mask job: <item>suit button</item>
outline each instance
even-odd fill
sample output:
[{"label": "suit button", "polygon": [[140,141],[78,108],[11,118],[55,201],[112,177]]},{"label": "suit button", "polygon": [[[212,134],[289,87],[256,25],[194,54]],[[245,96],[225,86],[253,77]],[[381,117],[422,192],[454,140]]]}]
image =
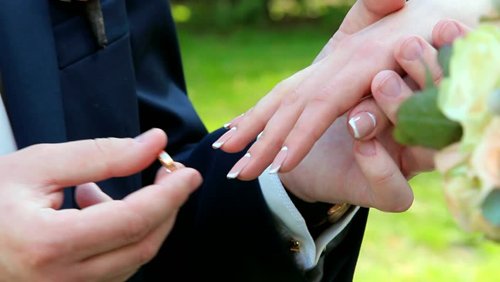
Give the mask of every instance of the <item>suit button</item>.
[{"label": "suit button", "polygon": [[294,253],[296,253],[300,252],[300,247],[301,249],[300,242],[297,240],[292,239],[291,241],[290,239],[290,251]]}]

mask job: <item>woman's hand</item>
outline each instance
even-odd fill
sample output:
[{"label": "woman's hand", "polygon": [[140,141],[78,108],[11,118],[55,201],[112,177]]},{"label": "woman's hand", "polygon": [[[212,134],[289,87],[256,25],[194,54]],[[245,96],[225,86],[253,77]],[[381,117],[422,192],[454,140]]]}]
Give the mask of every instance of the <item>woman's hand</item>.
[{"label": "woman's hand", "polygon": [[[400,69],[393,57],[393,51],[399,39],[406,34],[420,34],[425,40],[430,41],[432,27],[442,18],[451,16],[473,23],[482,10],[486,10],[481,1],[472,3],[456,3],[450,0],[442,1],[437,4],[431,1],[422,0],[409,2],[406,7],[395,13],[386,15],[403,5],[402,1],[397,1],[401,6],[393,5],[394,10],[388,9],[373,13],[375,5],[369,1],[358,1],[344,22],[340,31],[336,33],[312,65],[280,83],[253,108],[244,115],[237,118],[229,124],[230,130],[214,144],[214,148],[220,148],[227,152],[235,152],[241,150],[261,132],[260,139],[249,148],[248,154],[233,167],[228,176],[245,180],[256,178],[269,164],[272,172],[289,172],[299,164],[314,145],[336,119],[344,114],[370,92],[370,84],[375,75],[382,70],[389,69],[401,73]],[[365,12],[372,13],[369,21],[364,23],[357,22],[351,25],[351,21],[363,14],[359,7],[364,7]],[[405,47],[402,54],[410,59],[416,51]],[[463,14],[463,9],[467,9],[467,15]]]},{"label": "woman's hand", "polygon": [[[298,197],[309,202],[326,202],[333,203],[346,202],[365,207],[371,207],[390,212],[400,212],[409,208],[413,201],[413,194],[407,180],[418,173],[433,169],[433,161],[434,151],[422,148],[402,146],[393,139],[392,130],[397,121],[396,114],[400,105],[417,90],[424,86],[426,76],[424,70],[425,65],[429,66],[433,76],[437,82],[441,79],[441,70],[436,59],[437,50],[421,38],[412,36],[404,38],[398,42],[393,56],[407,75],[404,79],[397,73],[385,70],[378,73],[370,85],[374,96],[364,100],[357,106],[337,120],[315,144],[304,160],[289,173],[278,174],[287,189]],[[436,48],[448,44],[456,38],[465,34],[468,28],[454,21],[443,21],[438,23],[434,29],[432,38]],[[422,48],[418,59],[409,61],[402,55],[411,44],[418,44]]]}]

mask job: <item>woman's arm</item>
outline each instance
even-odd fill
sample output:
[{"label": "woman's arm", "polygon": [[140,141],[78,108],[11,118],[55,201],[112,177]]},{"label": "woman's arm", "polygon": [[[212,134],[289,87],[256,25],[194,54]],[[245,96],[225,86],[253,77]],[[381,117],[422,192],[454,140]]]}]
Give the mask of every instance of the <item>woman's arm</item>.
[{"label": "woman's arm", "polygon": [[[393,51],[402,36],[410,34],[418,35],[430,41],[433,27],[440,19],[452,18],[472,26],[477,25],[480,15],[492,8],[489,0],[472,1],[444,0],[440,1],[421,0],[408,2],[405,8],[370,25],[352,34],[335,34],[324,52],[314,64],[281,82],[265,96],[245,115],[230,124],[231,130],[215,144],[226,152],[235,152],[244,149],[259,133],[263,132],[262,137],[247,150],[251,156],[250,160],[246,159],[244,167],[239,169],[238,179],[253,179],[271,164],[271,171],[289,172],[298,165],[325,131],[336,119],[358,103],[364,97],[370,94],[370,84],[375,75],[381,70],[390,69],[401,72],[393,57]],[[411,58],[417,51],[407,48],[405,54]]]}]

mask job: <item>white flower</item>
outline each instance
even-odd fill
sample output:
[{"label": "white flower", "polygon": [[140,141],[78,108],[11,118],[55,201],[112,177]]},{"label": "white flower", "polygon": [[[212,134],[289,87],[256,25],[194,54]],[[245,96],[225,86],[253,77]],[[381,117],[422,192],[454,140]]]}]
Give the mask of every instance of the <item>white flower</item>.
[{"label": "white flower", "polygon": [[458,122],[462,125],[464,132],[462,140],[462,149],[467,150],[471,150],[477,143],[481,137],[485,127],[489,122],[492,117],[492,113],[488,109],[488,101],[490,96],[495,90],[500,88],[500,31],[497,27],[488,25],[481,25],[477,29],[470,33],[465,37],[456,41],[453,46],[453,54],[450,63],[450,77],[443,80],[440,86],[440,91],[438,101],[438,105],[445,115],[450,119]]}]

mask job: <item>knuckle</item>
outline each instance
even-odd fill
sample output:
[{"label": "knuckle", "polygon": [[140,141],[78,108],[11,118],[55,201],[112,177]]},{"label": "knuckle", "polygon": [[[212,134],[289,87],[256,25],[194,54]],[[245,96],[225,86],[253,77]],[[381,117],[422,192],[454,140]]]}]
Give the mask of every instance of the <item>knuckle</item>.
[{"label": "knuckle", "polygon": [[58,258],[60,253],[59,251],[60,249],[57,243],[49,239],[34,241],[29,243],[25,245],[24,257],[23,262],[31,269],[42,269],[53,263]]},{"label": "knuckle", "polygon": [[396,171],[392,169],[386,168],[384,168],[380,170],[378,174],[375,178],[374,181],[374,185],[382,187],[389,184],[394,178],[396,175]]},{"label": "knuckle", "polygon": [[357,44],[357,48],[355,50],[353,54],[353,59],[356,60],[365,60],[373,57],[373,54],[382,54],[385,49],[384,44],[380,40],[374,39],[367,39],[362,42],[362,44]]},{"label": "knuckle", "polygon": [[136,242],[143,238],[148,232],[152,226],[151,222],[143,216],[135,213],[130,213],[127,217],[127,224],[128,228],[124,230],[123,235],[123,239],[128,242]]},{"label": "knuckle", "polygon": [[148,241],[143,244],[139,250],[137,260],[138,258],[138,264],[141,265],[148,263],[149,261],[155,257],[158,251],[159,247],[157,244]]},{"label": "knuckle", "polygon": [[301,95],[300,94],[300,90],[296,88],[289,93],[289,94],[284,97],[281,104],[284,106],[289,106],[294,105],[298,102]]}]

